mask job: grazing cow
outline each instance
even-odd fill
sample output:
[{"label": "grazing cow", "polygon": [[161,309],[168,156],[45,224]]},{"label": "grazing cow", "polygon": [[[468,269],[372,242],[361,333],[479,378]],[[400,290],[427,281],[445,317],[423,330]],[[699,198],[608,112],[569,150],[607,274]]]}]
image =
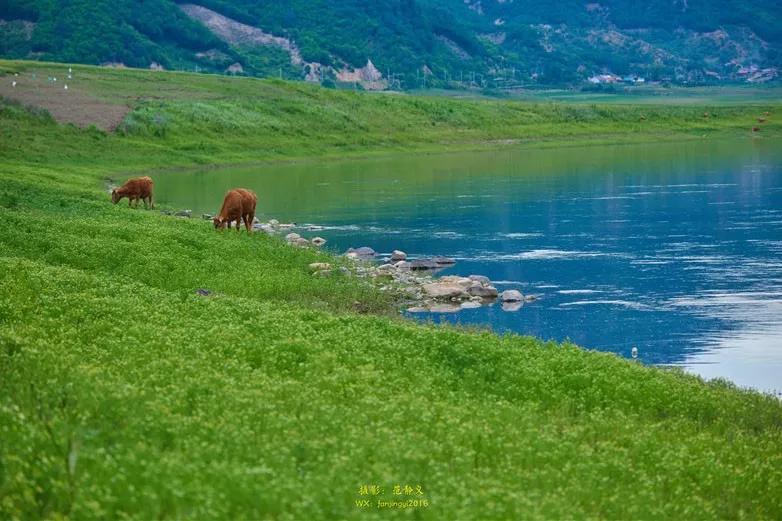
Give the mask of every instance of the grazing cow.
[{"label": "grazing cow", "polygon": [[760,132],[760,128],[758,127],[752,127],[752,132]]},{"label": "grazing cow", "polygon": [[231,222],[235,221],[237,232],[243,219],[248,233],[251,232],[252,223],[254,219],[257,200],[256,194],[252,191],[240,188],[231,190],[226,193],[222,207],[218,215],[212,220],[216,229],[224,229],[227,223],[229,229]]},{"label": "grazing cow", "polygon": [[146,207],[154,208],[153,199],[153,182],[150,177],[145,176],[130,179],[124,183],[121,187],[112,191],[112,203],[117,204],[122,198],[127,197],[129,200],[129,208],[134,200],[136,203],[136,207],[138,207],[138,201],[143,200]]}]

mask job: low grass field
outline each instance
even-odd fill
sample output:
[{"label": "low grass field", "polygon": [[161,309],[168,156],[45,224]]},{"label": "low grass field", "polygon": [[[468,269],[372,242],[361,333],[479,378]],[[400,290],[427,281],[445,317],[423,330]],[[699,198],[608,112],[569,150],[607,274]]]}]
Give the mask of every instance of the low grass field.
[{"label": "low grass field", "polygon": [[517,336],[416,324],[397,317],[390,301],[371,286],[350,276],[312,277],[306,266],[313,261],[341,262],[327,254],[290,247],[264,234],[217,233],[206,223],[110,204],[106,182],[159,168],[487,146],[501,142],[544,144],[654,139],[759,138],[780,133],[778,102],[730,106],[636,107],[453,100],[331,91],[301,84],[168,73],[74,67],[73,89],[96,102],[127,107],[114,132],[60,123],[39,108],[25,107],[16,89],[27,78],[46,76],[61,65],[0,62],[3,99],[0,103],[0,451],[0,518],[5,519],[688,519],[782,519],[782,405],[777,399],[671,370],[651,368],[607,354]]}]

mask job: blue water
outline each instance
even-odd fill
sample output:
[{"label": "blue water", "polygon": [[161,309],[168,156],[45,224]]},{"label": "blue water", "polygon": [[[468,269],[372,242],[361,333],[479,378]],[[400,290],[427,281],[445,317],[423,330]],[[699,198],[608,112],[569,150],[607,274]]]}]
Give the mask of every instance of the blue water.
[{"label": "blue water", "polygon": [[[514,288],[540,298],[516,311],[504,311],[499,304],[455,313],[410,314],[417,319],[475,325],[576,344],[629,357],[634,345],[644,363],[680,366],[709,378],[725,377],[740,385],[771,391],[782,391],[782,147],[777,142],[736,144],[679,144],[558,151],[512,151],[356,162],[268,167],[232,173],[200,172],[194,185],[199,198],[206,199],[234,183],[257,189],[268,216],[326,226],[321,230],[302,234],[325,236],[334,251],[367,245],[384,254],[398,248],[413,256],[446,255],[457,259],[457,264],[441,274],[486,274],[500,290]],[[194,195],[176,195],[182,176],[169,190],[169,198],[192,203]]]}]

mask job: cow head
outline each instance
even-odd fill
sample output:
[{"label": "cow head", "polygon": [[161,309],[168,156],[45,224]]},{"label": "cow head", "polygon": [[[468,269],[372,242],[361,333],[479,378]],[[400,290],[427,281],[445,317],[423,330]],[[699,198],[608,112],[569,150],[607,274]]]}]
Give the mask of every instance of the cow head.
[{"label": "cow head", "polygon": [[224,229],[225,227],[225,222],[218,216],[213,218],[213,222],[215,229]]},{"label": "cow head", "polygon": [[117,204],[118,202],[121,198],[116,189],[113,189],[111,195],[113,204]]}]

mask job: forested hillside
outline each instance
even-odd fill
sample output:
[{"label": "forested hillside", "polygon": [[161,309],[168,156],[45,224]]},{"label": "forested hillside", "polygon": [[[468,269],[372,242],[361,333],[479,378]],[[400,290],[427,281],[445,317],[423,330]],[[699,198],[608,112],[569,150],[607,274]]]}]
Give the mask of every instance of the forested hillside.
[{"label": "forested hillside", "polygon": [[529,0],[298,0],[283,2],[244,0],[198,0],[197,4],[176,3],[170,0],[6,0],[0,4],[0,53],[2,57],[233,73],[261,76],[277,75],[326,83],[352,83],[369,88],[408,88],[463,85],[506,87],[531,84],[573,84],[604,73],[684,83],[773,81],[782,62],[782,3],[772,0],[729,0],[718,2],[702,0],[622,0],[541,2]]}]

